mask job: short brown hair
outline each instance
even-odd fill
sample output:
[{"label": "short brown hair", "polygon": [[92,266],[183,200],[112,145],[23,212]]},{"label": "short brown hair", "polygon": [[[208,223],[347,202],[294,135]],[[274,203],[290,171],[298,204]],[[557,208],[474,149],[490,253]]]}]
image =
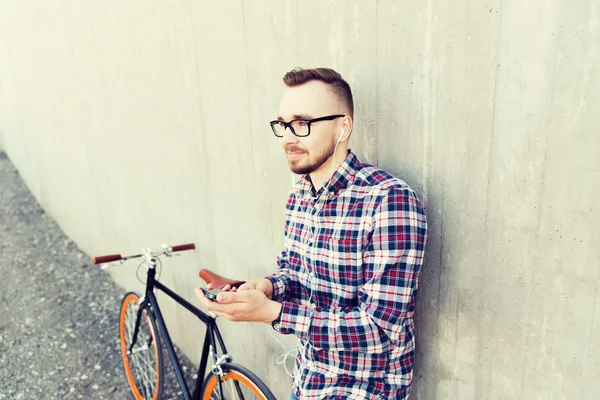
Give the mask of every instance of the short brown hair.
[{"label": "short brown hair", "polygon": [[328,84],[333,93],[334,93],[340,102],[348,108],[351,118],[353,118],[354,106],[352,93],[349,85],[342,77],[339,73],[332,69],[328,68],[303,69],[299,67],[286,73],[283,78],[283,82],[289,87],[299,86],[310,81],[317,80]]}]

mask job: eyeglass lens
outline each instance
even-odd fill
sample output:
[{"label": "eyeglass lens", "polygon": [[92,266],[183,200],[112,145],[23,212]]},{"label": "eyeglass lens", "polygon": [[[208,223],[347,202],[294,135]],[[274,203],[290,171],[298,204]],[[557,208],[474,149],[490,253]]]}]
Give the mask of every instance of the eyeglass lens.
[{"label": "eyeglass lens", "polygon": [[[294,120],[290,122],[292,130],[293,128],[293,133],[297,136],[307,136],[309,133],[309,125],[306,121],[302,120]],[[282,122],[272,124],[273,131],[277,136],[281,137],[284,135],[286,127]]]}]

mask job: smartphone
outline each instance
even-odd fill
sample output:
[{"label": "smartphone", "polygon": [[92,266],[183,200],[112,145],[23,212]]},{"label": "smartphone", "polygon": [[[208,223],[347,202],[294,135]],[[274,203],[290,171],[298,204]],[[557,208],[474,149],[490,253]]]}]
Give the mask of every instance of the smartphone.
[{"label": "smartphone", "polygon": [[204,288],[200,288],[206,297],[210,300],[214,302],[218,301],[217,300],[217,295],[210,292]]}]

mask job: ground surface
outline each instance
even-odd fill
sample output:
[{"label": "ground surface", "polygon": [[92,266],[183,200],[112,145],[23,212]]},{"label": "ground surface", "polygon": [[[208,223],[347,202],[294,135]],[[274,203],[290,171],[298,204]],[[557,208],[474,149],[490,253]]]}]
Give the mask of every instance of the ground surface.
[{"label": "ground surface", "polygon": [[[78,248],[42,210],[4,153],[0,152],[0,400],[17,399],[131,399],[121,362],[118,333],[118,312],[124,291],[114,284],[107,273],[91,265],[89,257]],[[180,399],[180,393],[169,364],[164,399]],[[184,364],[188,374],[192,376],[193,367],[185,359]]]}]

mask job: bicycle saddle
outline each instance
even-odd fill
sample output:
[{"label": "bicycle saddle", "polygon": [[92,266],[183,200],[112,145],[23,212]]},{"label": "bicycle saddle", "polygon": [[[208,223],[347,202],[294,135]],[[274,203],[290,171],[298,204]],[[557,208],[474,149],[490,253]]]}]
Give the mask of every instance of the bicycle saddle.
[{"label": "bicycle saddle", "polygon": [[232,287],[238,287],[246,282],[232,279],[226,278],[215,273],[207,269],[200,269],[199,275],[207,284],[212,283],[216,288],[220,289],[228,284]]}]

